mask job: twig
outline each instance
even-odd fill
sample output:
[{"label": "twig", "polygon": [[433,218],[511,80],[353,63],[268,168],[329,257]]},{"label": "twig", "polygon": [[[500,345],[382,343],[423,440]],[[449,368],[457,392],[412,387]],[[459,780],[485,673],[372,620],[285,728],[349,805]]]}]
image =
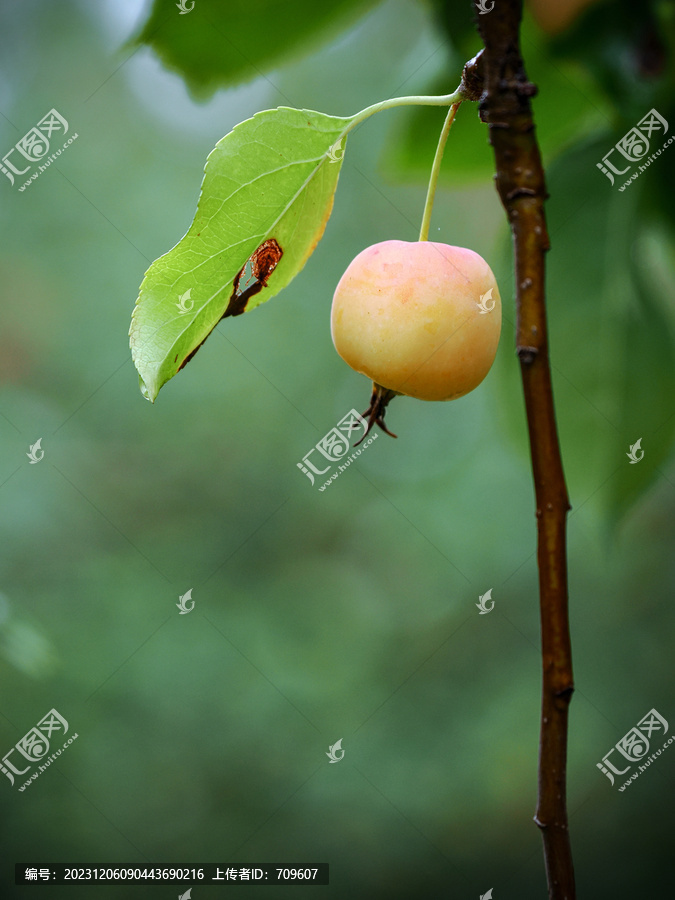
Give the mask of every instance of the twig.
[{"label": "twig", "polygon": [[548,352],[545,301],[544,259],[549,243],[544,213],[545,183],[529,100],[537,90],[527,79],[519,47],[519,31],[522,8],[522,0],[496,0],[490,13],[477,16],[478,29],[485,46],[482,56],[484,83],[479,109],[482,120],[487,123],[496,161],[496,186],[511,226],[514,247],[517,321],[516,341],[525,398],[536,501],[543,679],[538,784],[538,799],[535,820],[542,832],[550,900],[574,900],[575,889],[566,804],[566,769],[568,710],[573,688],[568,612],[566,545],[566,517],[569,506],[556,427]]}]

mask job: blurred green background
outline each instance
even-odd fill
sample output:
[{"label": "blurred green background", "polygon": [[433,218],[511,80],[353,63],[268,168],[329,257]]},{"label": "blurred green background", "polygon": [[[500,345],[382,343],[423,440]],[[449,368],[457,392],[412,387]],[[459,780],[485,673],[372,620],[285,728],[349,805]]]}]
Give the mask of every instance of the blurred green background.
[{"label": "blurred green background", "polygon": [[[539,627],[532,483],[514,337],[513,273],[505,218],[493,188],[491,151],[474,106],[462,107],[448,143],[430,237],[474,249],[489,261],[500,283],[505,319],[498,361],[478,391],[447,405],[396,399],[387,416],[398,441],[382,435],[322,494],[295,464],[349,409],[366,407],[370,385],[337,358],[328,332],[331,292],[348,263],[366,245],[392,238],[416,240],[442,110],[394,110],[370,120],[351,137],[327,234],[301,274],[279,297],[250,314],[225,321],[152,407],[141,396],[127,341],[130,315],[145,268],[179,240],[193,218],[205,158],[220,137],[257,110],[288,104],[343,116],[388,96],[454,90],[464,61],[479,50],[470,3],[344,2],[319,14],[305,3],[217,4],[203,0],[182,17],[173,2],[158,3],[145,32],[173,68],[166,46],[185,50],[186,77],[163,66],[152,48],[134,42],[152,11],[139,0],[1,0],[0,5],[0,143],[3,155],[52,107],[67,119],[78,140],[23,193],[2,177],[0,268],[0,739],[3,755],[52,707],[64,716],[79,739],[23,793],[2,778],[1,895],[21,898],[38,889],[13,887],[13,863],[331,863],[330,887],[248,888],[247,897],[477,897],[492,887],[495,900],[547,896],[540,837],[534,823],[540,682]],[[570,714],[569,809],[579,897],[665,896],[671,889],[673,750],[621,794],[595,765],[650,708],[674,722],[672,605],[675,562],[673,187],[675,151],[669,148],[623,193],[595,165],[651,107],[675,124],[673,5],[604,2],[552,35],[526,14],[522,43],[529,75],[541,88],[533,105],[548,178],[550,341],[559,428],[572,508],[569,520],[570,599],[576,687]],[[185,887],[50,887],[51,898],[176,897]],[[496,608],[482,617],[474,604],[491,587]],[[195,610],[179,616],[177,599],[191,587]],[[345,759],[331,766],[325,752],[341,737]],[[37,466],[25,455],[39,437],[46,455]],[[645,456],[636,466],[625,455],[639,437]],[[223,892],[197,886],[192,900]]]}]

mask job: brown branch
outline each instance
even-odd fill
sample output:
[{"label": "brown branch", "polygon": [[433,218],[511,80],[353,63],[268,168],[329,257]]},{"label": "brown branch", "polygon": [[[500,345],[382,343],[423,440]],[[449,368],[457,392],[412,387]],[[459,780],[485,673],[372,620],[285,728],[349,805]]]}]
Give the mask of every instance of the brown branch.
[{"label": "brown branch", "polygon": [[537,89],[527,78],[519,47],[519,31],[522,9],[522,0],[496,0],[491,12],[476,17],[485,48],[481,55],[484,81],[479,107],[482,120],[487,123],[496,161],[496,186],[510,223],[514,245],[517,319],[516,337],[526,408],[536,500],[543,681],[536,822],[542,832],[550,900],[574,900],[575,886],[566,807],[566,768],[568,711],[573,685],[568,613],[566,545],[566,518],[569,505],[557,434],[549,361],[545,301],[545,252],[550,248],[543,206],[547,195],[530,102]]}]

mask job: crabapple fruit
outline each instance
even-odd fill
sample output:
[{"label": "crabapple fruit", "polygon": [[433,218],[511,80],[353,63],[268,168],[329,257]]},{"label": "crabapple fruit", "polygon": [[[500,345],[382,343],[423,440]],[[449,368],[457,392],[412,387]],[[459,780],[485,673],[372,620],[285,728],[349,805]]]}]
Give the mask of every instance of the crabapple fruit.
[{"label": "crabapple fruit", "polygon": [[375,419],[382,426],[381,417],[388,400],[397,393],[429,401],[444,401],[461,397],[478,386],[487,374],[495,358],[501,327],[501,301],[495,278],[488,264],[473,250],[428,241],[412,242],[390,240],[367,247],[350,264],[338,284],[333,299],[331,319],[332,338],[338,354],[354,369],[372,379],[376,389],[380,388],[380,408]]}]

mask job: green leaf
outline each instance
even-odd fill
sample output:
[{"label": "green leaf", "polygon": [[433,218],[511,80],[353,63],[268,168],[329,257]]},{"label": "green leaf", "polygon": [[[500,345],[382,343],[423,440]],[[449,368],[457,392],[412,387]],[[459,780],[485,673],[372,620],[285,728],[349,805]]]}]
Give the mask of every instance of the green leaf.
[{"label": "green leaf", "polygon": [[[184,78],[193,94],[202,97],[210,96],[217,88],[251,80],[293,58],[315,50],[317,45],[334,37],[377,4],[378,0],[333,0],[328,4],[317,3],[312,0],[288,0],[282,5],[271,0],[249,0],[245,3],[224,2],[220,0],[196,0],[190,14],[180,14],[173,3],[162,0],[155,0],[150,16],[134,43],[151,46],[167,68],[177,72]],[[185,6],[190,7],[193,0],[187,0]]]},{"label": "green leaf", "polygon": [[129,341],[144,395],[153,402],[161,387],[188,361],[224,316],[237,315],[269,299],[287,285],[302,269],[322,235],[333,204],[350,118],[336,118],[312,111],[280,108],[259,113],[237,126],[219,142],[208,157],[196,215],[186,235],[171,251],[154,262],[146,273],[132,317]]},{"label": "green leaf", "polygon": [[612,481],[611,512],[618,516],[623,515],[662,475],[662,468],[672,454],[675,431],[675,417],[672,413],[672,398],[675,394],[675,332],[673,325],[672,304],[674,297],[672,286],[672,266],[661,272],[662,280],[655,276],[659,269],[658,255],[664,242],[662,233],[643,228],[636,236],[627,268],[631,276],[636,302],[629,308],[623,335],[628,358],[620,376],[621,406],[618,415],[618,427],[626,444],[633,444],[640,438],[644,455],[639,464],[630,464],[627,458],[628,446],[622,446],[618,471]]}]

